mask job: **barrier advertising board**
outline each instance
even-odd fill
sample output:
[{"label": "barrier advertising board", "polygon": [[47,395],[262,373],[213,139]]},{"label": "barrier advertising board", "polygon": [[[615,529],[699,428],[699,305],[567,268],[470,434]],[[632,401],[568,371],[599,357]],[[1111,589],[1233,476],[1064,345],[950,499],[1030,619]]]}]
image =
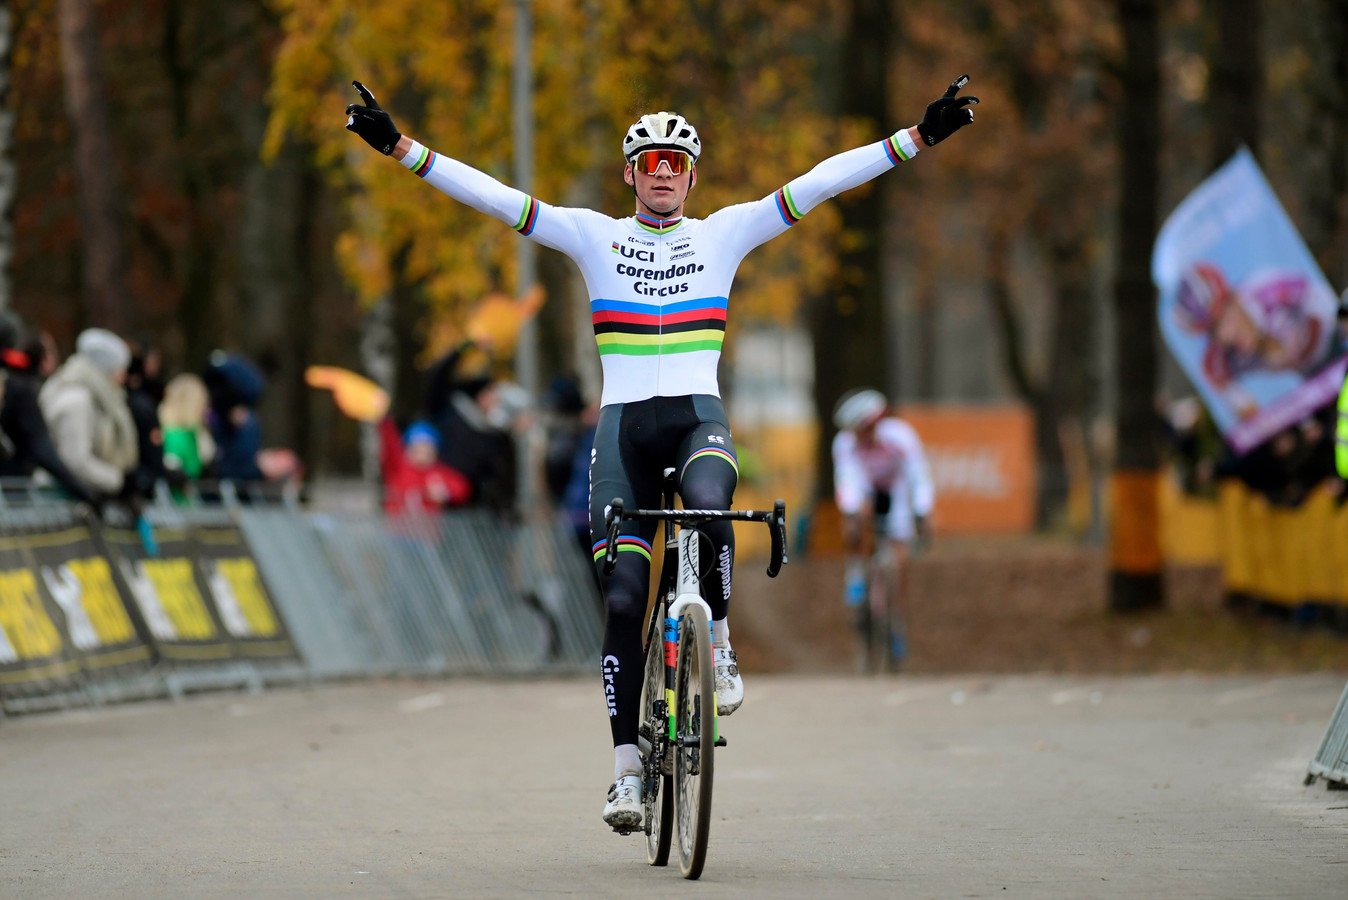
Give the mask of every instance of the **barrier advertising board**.
[{"label": "barrier advertising board", "polygon": [[119,589],[110,565],[93,532],[83,523],[66,527],[33,532],[24,536],[37,582],[63,614],[65,635],[84,669],[91,674],[114,667],[146,665],[153,655],[133,617],[129,599]]},{"label": "barrier advertising board", "polygon": [[60,613],[40,587],[25,544],[21,537],[0,537],[0,691],[7,696],[58,690],[77,685],[80,673],[79,665],[62,633]]},{"label": "barrier advertising board", "polygon": [[243,536],[237,527],[232,525],[198,526],[192,530],[198,573],[225,629],[234,642],[237,653],[241,656],[256,658],[293,658],[297,655],[281,617],[263,581]]},{"label": "barrier advertising board", "polygon": [[234,648],[201,588],[195,573],[194,546],[189,530],[161,528],[155,530],[156,554],[148,553],[139,531],[109,527],[102,531],[108,551],[138,608],[157,652],[164,659],[182,663],[223,661],[234,656]]}]

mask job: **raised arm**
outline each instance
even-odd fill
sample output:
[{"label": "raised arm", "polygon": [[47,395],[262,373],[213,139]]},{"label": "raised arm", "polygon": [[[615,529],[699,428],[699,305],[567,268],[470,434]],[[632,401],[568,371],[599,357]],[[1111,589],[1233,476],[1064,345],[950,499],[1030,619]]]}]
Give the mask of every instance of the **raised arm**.
[{"label": "raised arm", "polygon": [[724,225],[727,240],[737,241],[743,253],[780,234],[825,200],[868,181],[916,155],[922,146],[933,146],[973,120],[973,112],[967,107],[979,103],[976,97],[955,95],[969,82],[967,74],[953,82],[943,96],[928,105],[923,119],[919,124],[899,131],[884,140],[835,155],[761,200],[726,208],[708,218]]},{"label": "raised arm", "polygon": [[464,204],[504,222],[520,233],[545,245],[569,254],[582,245],[577,213],[583,211],[552,207],[470,166],[432,150],[398,131],[391,118],[362,83],[353,80],[352,84],[363,102],[346,106],[347,129],[354,132],[382,154],[391,156],[441,192]]}]

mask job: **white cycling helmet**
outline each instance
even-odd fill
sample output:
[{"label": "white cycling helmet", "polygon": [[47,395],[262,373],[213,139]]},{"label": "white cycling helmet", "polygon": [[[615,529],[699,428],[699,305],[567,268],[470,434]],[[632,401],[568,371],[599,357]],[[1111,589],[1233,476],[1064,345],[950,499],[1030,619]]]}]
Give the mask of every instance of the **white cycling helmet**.
[{"label": "white cycling helmet", "polygon": [[623,155],[629,163],[636,154],[643,150],[653,148],[670,148],[684,151],[696,163],[700,155],[701,145],[695,128],[681,115],[673,112],[662,111],[657,113],[643,115],[629,128],[623,141]]},{"label": "white cycling helmet", "polygon": [[852,430],[860,427],[877,418],[883,414],[888,405],[885,396],[877,390],[869,388],[860,388],[847,393],[838,401],[834,411],[834,423],[839,430]]}]

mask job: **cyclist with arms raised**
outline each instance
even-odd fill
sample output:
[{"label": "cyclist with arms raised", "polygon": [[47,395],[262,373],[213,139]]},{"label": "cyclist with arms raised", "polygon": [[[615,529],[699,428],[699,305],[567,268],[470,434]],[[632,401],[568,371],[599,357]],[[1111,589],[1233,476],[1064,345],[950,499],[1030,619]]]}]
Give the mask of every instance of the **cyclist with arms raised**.
[{"label": "cyclist with arms raised", "polygon": [[[889,406],[883,393],[866,387],[845,394],[835,407],[834,418],[838,431],[832,445],[836,502],[843,518],[844,541],[849,554],[844,601],[857,612],[859,622],[865,621],[865,565],[859,556],[863,535],[868,524],[884,518],[884,534],[873,534],[874,541],[888,539],[897,567],[900,597],[907,569],[907,549],[910,541],[928,536],[927,522],[934,502],[934,488],[921,441],[913,428],[899,417],[886,415]],[[903,648],[891,646],[886,649],[894,662],[903,655]]]},{"label": "cyclist with arms raised", "polygon": [[[644,114],[623,137],[624,179],[635,195],[635,214],[619,219],[589,209],[552,207],[401,134],[362,83],[352,82],[363,103],[347,106],[347,128],[452,198],[502,220],[522,234],[571,257],[585,278],[603,371],[601,409],[591,460],[591,530],[597,564],[606,551],[605,505],[615,496],[640,509],[660,504],[663,469],[674,467],[685,508],[729,508],[738,477],[736,454],[720,397],[717,373],[731,286],[740,261],[755,247],[782,233],[822,201],[874,178],[971,122],[973,97],[956,97],[964,76],[928,107],[922,123],[878,142],[836,155],[759,201],[727,207],[701,220],[684,217],[685,200],[696,183],[701,144],[695,128],[677,113]],[[602,818],[616,829],[632,829],[641,824],[641,765],[637,744],[644,662],[642,627],[649,585],[655,522],[625,522],[620,536],[615,571],[601,578],[607,613],[601,665],[615,753],[615,777]],[[727,716],[742,703],[743,689],[727,624],[735,540],[729,521],[702,526],[714,546],[715,569],[704,592],[712,610],[718,713]]]}]

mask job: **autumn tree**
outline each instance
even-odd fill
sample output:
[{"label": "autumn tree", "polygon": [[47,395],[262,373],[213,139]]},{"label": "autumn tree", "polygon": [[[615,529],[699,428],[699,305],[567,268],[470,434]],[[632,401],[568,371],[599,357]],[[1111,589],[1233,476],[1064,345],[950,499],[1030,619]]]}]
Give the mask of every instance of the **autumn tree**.
[{"label": "autumn tree", "polygon": [[[404,132],[509,183],[511,154],[508,99],[512,5],[477,1],[458,4],[383,3],[376,12],[353,2],[325,3],[289,0],[276,4],[285,35],[274,72],[272,147],[286,134],[310,139],[330,181],[349,194],[349,226],[337,245],[343,270],[367,304],[408,284],[433,315],[455,315],[488,291],[514,288],[513,236],[495,220],[432,194],[342,131],[340,111],[353,96],[348,83],[354,76],[370,85]],[[585,202],[613,215],[631,214],[632,194],[621,178],[620,136],[640,112],[676,108],[697,124],[706,148],[688,211],[693,215],[767,195],[823,158],[848,147],[854,133],[819,112],[815,56],[823,3],[770,5],[691,2],[680,12],[678,38],[641,24],[670,15],[666,4],[648,2],[536,0],[533,7],[535,38],[536,195],[552,203]],[[837,226],[837,211],[826,208],[813,214],[791,239],[772,243],[746,261],[736,285],[737,318],[760,316],[791,322],[803,297],[827,284],[832,271],[826,238]],[[545,251],[539,269],[562,268]]]},{"label": "autumn tree", "polygon": [[[1096,286],[1108,254],[1102,235],[1115,160],[1109,132],[1111,98],[1106,89],[1106,63],[1116,37],[1105,4],[1096,0],[1073,2],[979,0],[953,10],[946,4],[910,4],[905,15],[911,48],[905,54],[907,82],[936,81],[942,72],[959,73],[968,63],[949,48],[980,61],[968,91],[984,99],[970,132],[936,149],[942,160],[905,192],[905,208],[922,206],[932,220],[949,225],[907,230],[915,248],[923,320],[933,318],[937,299],[971,271],[985,278],[991,325],[998,334],[1008,382],[1033,412],[1038,465],[1037,522],[1042,528],[1060,524],[1070,492],[1068,449],[1098,468],[1092,431],[1101,389],[1099,313]],[[959,208],[937,209],[937,198],[957,198]],[[976,240],[949,241],[957,229],[971,233]],[[931,282],[945,274],[943,287]]]}]

